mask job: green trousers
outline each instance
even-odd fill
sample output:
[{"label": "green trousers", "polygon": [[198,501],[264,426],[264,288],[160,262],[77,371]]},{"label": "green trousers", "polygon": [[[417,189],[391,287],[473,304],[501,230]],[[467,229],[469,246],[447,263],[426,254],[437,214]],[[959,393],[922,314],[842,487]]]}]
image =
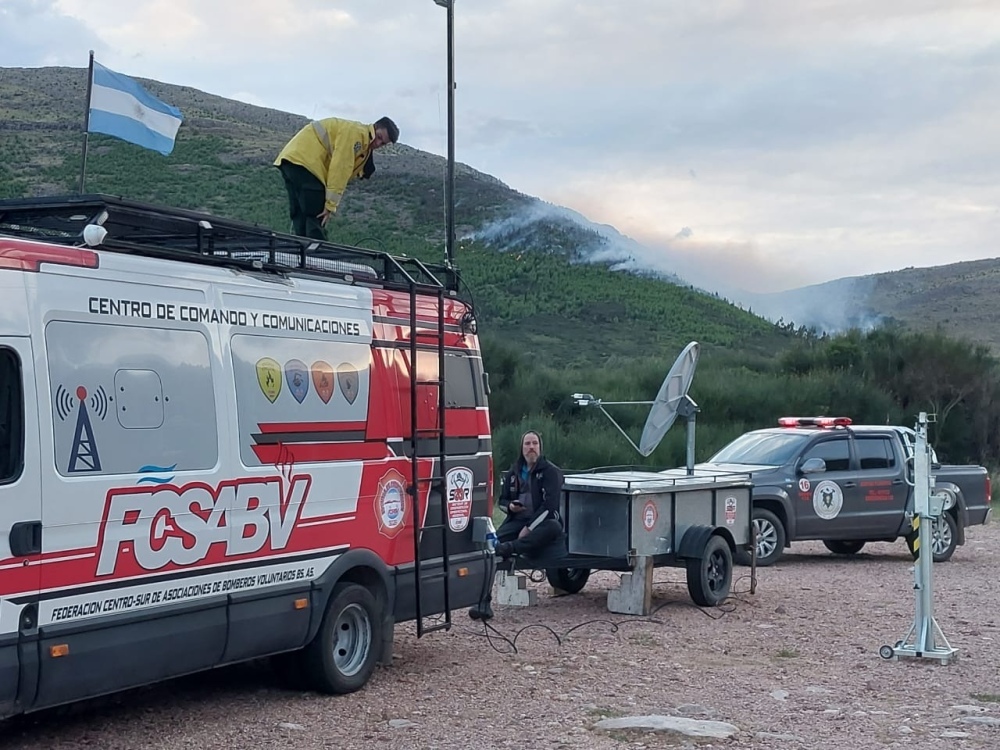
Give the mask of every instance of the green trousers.
[{"label": "green trousers", "polygon": [[289,213],[292,224],[292,231],[295,235],[326,241],[327,237],[318,217],[323,212],[325,204],[325,186],[304,167],[282,160],[279,167],[289,199]]}]

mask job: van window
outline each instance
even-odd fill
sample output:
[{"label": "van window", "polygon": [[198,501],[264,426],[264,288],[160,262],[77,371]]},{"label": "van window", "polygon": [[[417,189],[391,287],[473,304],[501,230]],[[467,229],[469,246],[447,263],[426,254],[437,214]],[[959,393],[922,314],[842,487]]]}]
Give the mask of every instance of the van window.
[{"label": "van window", "polygon": [[838,439],[820,442],[810,448],[803,457],[803,461],[812,458],[821,458],[826,462],[826,471],[847,471],[850,467],[849,444],[847,440]]},{"label": "van window", "polygon": [[[464,354],[445,352],[445,399],[447,408],[472,408],[485,405],[484,389],[481,372],[482,368],[480,360]],[[438,351],[418,350],[418,376],[420,380],[436,379],[437,373]]]},{"label": "van window", "polygon": [[9,349],[0,349],[0,484],[13,482],[20,476],[23,464],[23,450],[24,446],[23,423],[24,406],[23,401],[22,378],[19,361],[15,353]]},{"label": "van window", "polygon": [[889,439],[884,437],[872,438],[861,437],[857,439],[855,443],[861,470],[882,470],[895,468],[895,459]]},{"label": "van window", "polygon": [[209,469],[217,465],[219,450],[215,395],[208,338],[201,331],[148,327],[53,321],[46,326],[45,334],[51,392],[56,468],[63,476],[144,474],[138,481],[155,485],[173,481],[175,471]]}]

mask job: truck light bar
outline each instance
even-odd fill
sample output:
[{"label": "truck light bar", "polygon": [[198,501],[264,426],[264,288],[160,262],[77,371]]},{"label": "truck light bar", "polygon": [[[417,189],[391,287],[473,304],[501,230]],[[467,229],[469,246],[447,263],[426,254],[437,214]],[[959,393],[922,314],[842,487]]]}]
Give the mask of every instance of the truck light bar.
[{"label": "truck light bar", "polygon": [[786,427],[798,427],[815,426],[824,428],[837,427],[844,427],[852,425],[852,419],[847,417],[781,417],[778,421],[779,426]]}]

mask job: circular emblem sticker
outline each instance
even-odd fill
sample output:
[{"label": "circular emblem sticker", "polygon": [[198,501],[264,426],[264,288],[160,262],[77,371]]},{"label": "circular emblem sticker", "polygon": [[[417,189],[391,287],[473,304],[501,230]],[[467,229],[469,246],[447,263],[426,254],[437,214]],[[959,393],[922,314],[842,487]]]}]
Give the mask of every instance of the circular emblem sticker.
[{"label": "circular emblem sticker", "polygon": [[655,504],[650,500],[644,505],[642,513],[642,521],[644,529],[648,531],[652,531],[656,523],[658,517],[658,513]]},{"label": "circular emblem sticker", "polygon": [[843,506],[843,494],[841,488],[835,482],[824,480],[817,484],[813,493],[813,507],[817,515],[824,520],[832,520],[838,516]]},{"label": "circular emblem sticker", "polygon": [[407,508],[407,499],[404,482],[404,477],[397,471],[392,469],[383,476],[378,485],[378,489],[375,500],[375,508],[380,533],[390,538],[395,537],[403,527],[405,521]]},{"label": "circular emblem sticker", "polygon": [[809,491],[811,486],[810,481],[806,478],[801,478],[798,482],[799,491],[804,493]]}]

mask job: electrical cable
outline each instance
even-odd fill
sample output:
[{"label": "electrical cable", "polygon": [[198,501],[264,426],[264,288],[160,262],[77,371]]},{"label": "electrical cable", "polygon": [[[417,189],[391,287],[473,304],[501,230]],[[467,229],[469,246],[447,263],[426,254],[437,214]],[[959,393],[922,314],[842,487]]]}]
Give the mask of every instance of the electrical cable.
[{"label": "electrical cable", "polygon": [[[470,628],[462,628],[463,632],[478,637],[484,637],[497,654],[518,654],[517,641],[527,630],[539,629],[549,632],[559,647],[563,646],[571,634],[580,629],[589,625],[602,624],[610,626],[612,633],[617,633],[624,625],[645,623],[667,625],[668,621],[654,617],[661,610],[670,606],[683,606],[695,608],[710,619],[717,620],[737,609],[737,605],[751,603],[741,596],[750,592],[748,588],[742,591],[731,590],[731,594],[714,607],[702,607],[691,602],[673,600],[661,603],[648,616],[631,618],[626,620],[614,620],[599,618],[584,621],[572,626],[560,635],[553,627],[540,623],[531,623],[520,628],[509,636],[498,629],[488,620],[482,620],[483,628],[482,634]],[[678,582],[661,581],[653,585],[683,585]],[[744,575],[734,581],[732,586],[752,576]],[[509,649],[499,648],[495,641],[507,644]]]}]

